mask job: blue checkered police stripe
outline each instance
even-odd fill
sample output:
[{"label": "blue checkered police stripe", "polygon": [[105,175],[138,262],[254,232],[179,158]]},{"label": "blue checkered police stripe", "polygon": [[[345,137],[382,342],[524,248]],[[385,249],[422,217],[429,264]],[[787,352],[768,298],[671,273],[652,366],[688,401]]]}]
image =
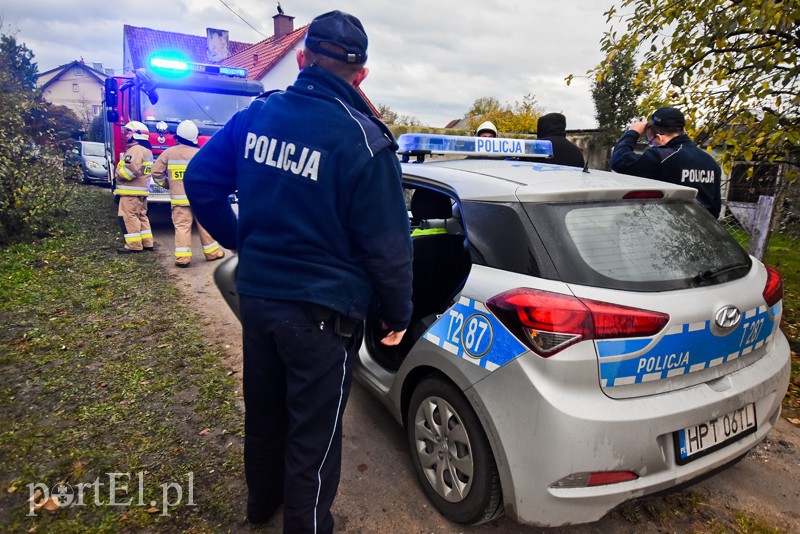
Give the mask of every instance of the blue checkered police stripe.
[{"label": "blue checkered police stripe", "polygon": [[497,369],[525,353],[528,349],[491,314],[482,303],[462,296],[459,301],[442,315],[426,332],[423,337],[427,340],[456,356],[490,371]]},{"label": "blue checkered police stripe", "polygon": [[600,377],[603,388],[659,380],[695,372],[722,364],[748,354],[770,342],[780,322],[783,303],[779,302],[769,309],[763,306],[746,311],[740,324],[731,332],[721,336],[713,332],[709,321],[677,325],[654,337],[622,340],[605,340],[595,341],[600,361]]}]

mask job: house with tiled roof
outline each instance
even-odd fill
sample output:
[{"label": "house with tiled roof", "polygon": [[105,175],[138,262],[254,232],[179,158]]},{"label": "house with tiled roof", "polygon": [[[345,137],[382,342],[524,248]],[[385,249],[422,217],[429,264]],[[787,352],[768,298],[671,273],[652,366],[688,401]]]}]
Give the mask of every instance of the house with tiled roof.
[{"label": "house with tiled roof", "polygon": [[109,74],[103,68],[102,64],[96,63],[91,66],[87,64],[82,60],[76,60],[39,74],[37,78],[37,85],[40,89],[44,101],[69,108],[77,115],[84,127],[88,128],[93,118],[102,112],[102,93],[104,81]]},{"label": "house with tiled roof", "polygon": [[283,14],[273,15],[274,25],[274,35],[236,54],[233,54],[221,62],[225,66],[248,69],[248,78],[260,81],[266,90],[283,89],[292,83],[297,76],[298,68],[294,51],[297,47],[302,46],[308,26],[308,24],[294,30],[294,18]]},{"label": "house with tiled roof", "polygon": [[127,73],[139,68],[145,68],[150,57],[156,54],[173,53],[179,54],[189,61],[200,63],[218,63],[232,54],[236,54],[253,46],[253,44],[229,40],[227,30],[207,28],[205,37],[125,25],[123,29],[123,72]]},{"label": "house with tiled roof", "polygon": [[[129,72],[146,66],[149,58],[156,53],[173,52],[183,55],[187,60],[200,63],[212,63],[230,67],[247,69],[249,79],[260,81],[265,90],[284,89],[293,83],[298,73],[298,68],[294,50],[303,44],[308,25],[294,29],[294,17],[283,14],[273,15],[274,29],[273,35],[255,44],[230,41],[227,30],[208,28],[205,37],[149,29],[125,25],[123,43],[124,71]],[[359,89],[360,93],[376,115],[380,116],[365,94]]]}]

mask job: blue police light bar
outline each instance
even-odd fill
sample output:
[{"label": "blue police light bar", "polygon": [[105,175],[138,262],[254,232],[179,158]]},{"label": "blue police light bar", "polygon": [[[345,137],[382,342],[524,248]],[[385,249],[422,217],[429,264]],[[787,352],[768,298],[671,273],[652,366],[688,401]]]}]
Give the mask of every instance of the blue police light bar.
[{"label": "blue police light bar", "polygon": [[190,70],[188,62],[181,60],[155,57],[150,59],[150,66],[154,69],[161,69],[173,71],[186,72]]},{"label": "blue police light bar", "polygon": [[182,76],[194,72],[210,74],[217,74],[240,78],[247,78],[247,69],[241,68],[227,67],[218,65],[195,63],[175,58],[157,57],[150,58],[150,66],[152,70],[169,76]]},{"label": "blue police light bar", "polygon": [[499,157],[529,157],[547,158],[553,155],[551,141],[504,138],[472,137],[438,134],[418,134],[402,134],[398,140],[399,147],[397,152],[405,156],[423,156],[429,154]]}]

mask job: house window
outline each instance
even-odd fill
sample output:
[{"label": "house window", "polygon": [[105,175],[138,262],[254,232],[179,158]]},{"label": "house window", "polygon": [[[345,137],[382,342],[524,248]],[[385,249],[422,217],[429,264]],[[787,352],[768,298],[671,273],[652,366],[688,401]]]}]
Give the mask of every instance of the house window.
[{"label": "house window", "polygon": [[77,83],[73,83],[75,84],[72,84],[72,91],[74,92],[78,92],[79,90],[79,85]]},{"label": "house window", "polygon": [[77,76],[83,76],[84,74],[83,69],[80,67],[75,67],[74,70],[74,75]]},{"label": "house window", "polygon": [[93,105],[92,108],[93,116],[99,116],[102,110],[102,107],[98,105]]}]

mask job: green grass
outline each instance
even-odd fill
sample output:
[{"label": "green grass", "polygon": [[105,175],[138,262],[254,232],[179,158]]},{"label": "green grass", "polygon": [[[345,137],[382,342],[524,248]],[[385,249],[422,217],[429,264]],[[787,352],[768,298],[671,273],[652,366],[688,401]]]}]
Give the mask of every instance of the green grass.
[{"label": "green grass", "polygon": [[[138,530],[213,532],[236,522],[243,489],[241,458],[242,415],[234,407],[234,384],[222,364],[222,348],[203,339],[199,317],[181,306],[178,291],[153,255],[118,256],[115,250],[121,243],[114,205],[106,191],[77,186],[77,200],[68,223],[53,236],[34,243],[0,249],[0,365],[0,524],[5,532],[112,532]],[[62,481],[74,487],[100,481],[100,502],[109,502],[109,472],[130,474],[129,492],[117,491],[117,502],[133,501],[127,506],[94,505],[94,494],[87,490],[85,506],[66,506],[53,511],[39,510],[29,517],[29,484],[42,483],[49,488]],[[186,503],[190,473],[196,506],[162,507],[163,484],[181,484]],[[142,473],[143,507],[139,505],[138,473]]]},{"label": "green grass", "polygon": [[797,243],[800,238],[784,234],[776,233],[772,235],[765,260],[766,263],[776,268],[782,276],[784,289],[783,308],[784,308],[781,328],[789,340],[792,351],[791,374],[790,386],[784,399],[784,411],[783,416],[790,419],[800,419],[800,248]]}]

